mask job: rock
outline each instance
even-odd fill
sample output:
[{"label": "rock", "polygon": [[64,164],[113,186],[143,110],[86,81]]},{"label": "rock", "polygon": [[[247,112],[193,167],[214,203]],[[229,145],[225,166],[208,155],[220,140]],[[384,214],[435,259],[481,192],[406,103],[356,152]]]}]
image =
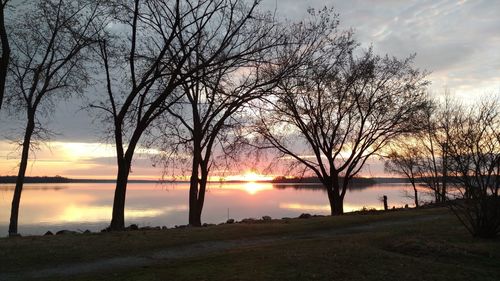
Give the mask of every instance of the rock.
[{"label": "rock", "polygon": [[229,219],[225,222],[228,224],[232,224],[236,221],[233,219]]},{"label": "rock", "polygon": [[262,220],[267,221],[269,221],[273,219],[269,216],[264,216],[263,215]]},{"label": "rock", "polygon": [[306,219],[311,218],[311,215],[307,213],[303,213],[298,217],[301,219]]},{"label": "rock", "polygon": [[65,230],[61,230],[57,232],[56,231],[56,235],[71,234],[77,234],[77,232],[75,231]]},{"label": "rock", "polygon": [[52,235],[54,234],[50,231],[48,231],[43,235],[46,236]]}]

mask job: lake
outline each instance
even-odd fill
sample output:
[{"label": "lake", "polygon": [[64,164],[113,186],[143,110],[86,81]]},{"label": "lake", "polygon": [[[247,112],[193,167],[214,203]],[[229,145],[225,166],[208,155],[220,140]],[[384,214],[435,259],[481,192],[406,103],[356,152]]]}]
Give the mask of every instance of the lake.
[{"label": "lake", "polygon": [[[114,183],[68,183],[63,184],[26,184],[22,194],[19,221],[19,232],[23,235],[34,234],[39,235],[49,230],[55,232],[62,229],[99,231],[108,225],[111,217],[114,188]],[[210,183],[208,189],[201,223],[224,223],[229,217],[238,220],[245,218],[260,218],[266,215],[273,218],[296,217],[303,213],[327,215],[330,211],[326,192],[320,189],[304,188],[292,185],[248,182],[249,183]],[[130,183],[128,187],[125,216],[127,225],[134,223],[140,226],[165,226],[170,227],[187,224],[188,216],[188,183],[157,184],[153,183]],[[381,209],[383,206],[379,199],[384,195],[388,196],[389,206],[401,207],[406,204],[413,206],[412,200],[405,195],[411,188],[406,184],[378,184],[367,187],[351,189],[346,195],[344,207],[345,212],[363,209],[363,207]],[[0,184],[0,236],[7,235],[14,184]]]}]

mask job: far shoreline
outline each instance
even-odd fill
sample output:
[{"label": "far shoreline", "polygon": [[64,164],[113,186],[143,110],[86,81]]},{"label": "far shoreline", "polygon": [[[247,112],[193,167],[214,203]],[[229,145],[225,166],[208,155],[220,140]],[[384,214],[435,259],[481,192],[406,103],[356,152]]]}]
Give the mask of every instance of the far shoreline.
[{"label": "far shoreline", "polygon": [[[44,176],[40,177],[25,177],[24,183],[33,184],[75,183],[116,183],[116,179],[78,179],[59,176]],[[307,185],[312,184],[321,184],[317,178],[308,177],[304,178],[287,178],[281,177],[270,180],[253,181],[237,180],[225,180],[209,181],[209,183],[246,183],[250,182],[278,184],[303,184]],[[406,178],[376,177],[360,177],[358,178],[354,178],[352,184],[372,185],[374,184],[401,183],[410,183]],[[159,184],[182,183],[189,183],[189,180],[148,180],[132,179],[127,182],[132,184],[137,183],[152,183]],[[0,184],[15,184],[17,176],[0,176]]]}]

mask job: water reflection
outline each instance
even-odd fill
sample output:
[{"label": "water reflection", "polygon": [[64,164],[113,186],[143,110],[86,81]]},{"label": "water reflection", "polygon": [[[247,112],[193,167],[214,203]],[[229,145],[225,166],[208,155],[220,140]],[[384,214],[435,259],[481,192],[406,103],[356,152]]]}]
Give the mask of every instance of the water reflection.
[{"label": "water reflection", "polygon": [[272,190],[273,186],[271,184],[265,183],[252,182],[248,182],[242,184],[243,189],[249,194],[251,195],[255,195],[256,193],[261,192],[265,190]]},{"label": "water reflection", "polygon": [[[315,205],[296,203],[280,203],[280,208],[292,210],[299,210],[302,212],[317,214],[330,214],[330,205],[328,204],[319,205]],[[358,211],[364,208],[371,209],[377,209],[378,205],[364,205],[361,207],[358,205],[344,204],[344,211],[347,212]]]},{"label": "water reflection", "polygon": [[304,212],[326,212],[330,211],[330,208],[328,204],[319,205],[315,205],[296,203],[280,203],[279,207],[284,209],[299,210],[303,211]]},{"label": "water reflection", "polygon": [[[89,206],[83,205],[79,206],[71,205],[66,207],[61,215],[45,222],[54,223],[66,222],[73,223],[92,221],[96,222],[103,221],[109,221],[112,210],[112,206]],[[178,211],[184,211],[188,209],[188,204],[174,206],[161,208],[139,209],[132,209],[128,208],[125,212],[125,217],[134,220],[167,215],[168,213]]]},{"label": "water reflection", "polygon": [[[61,229],[87,229],[97,231],[107,226],[110,220],[114,189],[114,183],[73,183],[71,184],[27,184],[22,196],[19,221],[20,225],[19,229],[22,234],[42,234],[48,230],[55,231]],[[324,189],[316,185],[302,185],[249,182],[250,183],[210,183],[208,188],[202,221],[209,223],[218,223],[227,220],[228,216],[237,220],[250,217],[259,218],[265,215],[275,218],[299,216],[303,212],[326,215],[330,213],[328,201]],[[164,185],[145,183],[129,184],[128,190],[125,215],[127,224],[135,223],[141,226],[150,226],[165,225],[170,227],[175,225],[186,224],[188,219],[188,183],[172,183]],[[377,199],[384,195],[388,196],[390,206],[402,206],[406,204],[412,205],[412,200],[404,196],[404,190],[409,190],[410,186],[402,184],[376,185],[363,189],[350,189],[347,194],[344,207],[345,211],[359,210],[364,207],[382,209],[382,203]],[[10,205],[13,191],[12,185],[0,185],[0,236],[7,234]]]}]

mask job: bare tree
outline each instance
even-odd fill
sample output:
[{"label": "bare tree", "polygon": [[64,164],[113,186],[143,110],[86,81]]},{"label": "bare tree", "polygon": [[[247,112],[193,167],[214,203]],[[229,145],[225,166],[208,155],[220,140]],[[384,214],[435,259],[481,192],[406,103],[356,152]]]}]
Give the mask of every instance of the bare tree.
[{"label": "bare tree", "polygon": [[414,139],[406,137],[406,139],[404,136],[402,140],[390,146],[389,153],[384,157],[388,160],[385,163],[385,170],[391,173],[402,175],[408,179],[413,189],[413,197],[415,205],[418,209],[419,205],[419,198],[418,194],[417,183],[421,180],[421,176],[419,172],[422,159],[423,158],[421,149],[416,143]]},{"label": "bare tree", "polygon": [[[163,135],[162,139],[166,157],[162,159],[167,166],[173,162],[179,168],[180,156],[187,154],[193,156],[186,162],[190,169],[189,215],[189,225],[201,226],[201,217],[210,171],[219,164],[217,160],[227,164],[228,160],[234,158],[237,151],[245,141],[244,135],[251,119],[250,112],[247,108],[254,101],[270,94],[280,81],[295,70],[316,45],[319,34],[323,35],[325,27],[318,24],[306,31],[302,25],[294,25],[291,29],[277,23],[270,15],[253,12],[258,2],[246,8],[234,0],[227,12],[235,17],[223,19],[217,25],[231,25],[232,21],[240,23],[237,38],[226,48],[232,52],[232,58],[221,61],[217,64],[206,68],[196,74],[195,78],[181,85],[185,95],[178,103],[168,109],[169,115],[159,123],[159,127]],[[198,64],[210,55],[211,50],[218,47],[218,40],[206,41],[200,37],[200,43],[194,51],[193,60],[188,60],[188,64]]]},{"label": "bare tree", "polygon": [[419,145],[423,153],[423,158],[418,168],[421,180],[425,183],[426,188],[430,190],[434,193],[435,202],[438,203],[442,201],[441,193],[441,160],[439,147],[436,141],[437,124],[435,118],[435,108],[430,109],[425,112],[425,118],[423,121],[425,129],[419,134]]},{"label": "bare tree", "polygon": [[453,177],[455,192],[451,194],[453,200],[450,205],[452,209],[463,224],[473,236],[488,238],[496,237],[500,232],[500,199],[499,195],[500,181],[500,108],[498,100],[484,101],[473,105],[469,108],[460,107],[453,116],[450,123],[450,135],[448,143],[449,163],[449,171]]},{"label": "bare tree", "polygon": [[82,1],[44,0],[32,5],[26,6],[22,15],[18,21],[14,22],[15,26],[12,30],[12,54],[10,72],[12,76],[12,81],[9,86],[8,104],[16,110],[24,111],[26,115],[26,126],[22,143],[22,151],[12,204],[9,231],[9,235],[17,235],[19,204],[32,141],[43,136],[46,131],[39,119],[40,115],[50,114],[55,100],[67,98],[75,93],[81,93],[88,83],[88,76],[85,66],[88,59],[85,49],[96,42],[95,38],[102,26],[96,20],[100,12],[100,6],[92,1]]},{"label": "bare tree", "polygon": [[306,167],[320,179],[327,191],[332,215],[343,214],[343,202],[349,182],[363,167],[368,158],[376,154],[391,139],[401,134],[414,130],[413,125],[427,104],[424,88],[427,84],[422,73],[412,67],[412,57],[402,60],[394,58],[375,56],[370,49],[357,58],[352,54],[357,51],[349,33],[331,39],[323,48],[319,48],[313,61],[295,77],[285,80],[280,86],[280,91],[275,100],[269,99],[268,103],[272,105],[262,109],[258,130],[268,144],[278,150],[284,159],[293,160],[295,164]]},{"label": "bare tree", "polygon": [[[250,45],[261,43],[250,36],[247,23],[259,20],[253,17],[258,1],[248,6],[242,1],[218,0],[166,1],[136,1],[132,4],[117,2],[113,4],[117,21],[129,30],[130,37],[120,43],[120,36],[112,32],[108,32],[107,37],[112,38],[101,42],[101,56],[106,74],[107,101],[92,105],[105,111],[113,126],[112,130],[117,152],[118,173],[113,206],[113,213],[110,230],[119,230],[124,228],[124,213],[127,182],[130,171],[134,153],[144,132],[150,129],[152,122],[167,111],[174,112],[173,106],[192,98],[193,104],[202,103],[200,92],[192,90],[202,85],[208,91],[213,90],[219,94],[219,89],[207,87],[202,81],[209,81],[208,77],[221,77],[219,73],[225,73],[231,64],[239,65],[245,58],[249,59],[258,47]],[[254,36],[262,36],[255,32]],[[125,60],[124,52],[128,53]],[[186,93],[190,96],[184,99]],[[200,159],[195,162],[200,164]]]},{"label": "bare tree", "polygon": [[440,101],[434,100],[431,107],[426,110],[422,123],[423,129],[419,133],[417,137],[417,142],[422,154],[422,160],[419,166],[419,176],[426,188],[432,191],[436,203],[445,202],[447,197],[448,182],[449,178],[448,171],[448,144],[450,136],[451,124],[453,116],[457,113],[457,104],[451,99],[450,94],[446,91],[444,101]]},{"label": "bare tree", "polygon": [[9,0],[2,0],[0,3],[0,42],[1,46],[0,67],[0,110],[1,110],[3,102],[7,74],[9,65],[10,55],[10,48],[8,36],[7,31],[5,24],[5,18],[4,14]]}]

